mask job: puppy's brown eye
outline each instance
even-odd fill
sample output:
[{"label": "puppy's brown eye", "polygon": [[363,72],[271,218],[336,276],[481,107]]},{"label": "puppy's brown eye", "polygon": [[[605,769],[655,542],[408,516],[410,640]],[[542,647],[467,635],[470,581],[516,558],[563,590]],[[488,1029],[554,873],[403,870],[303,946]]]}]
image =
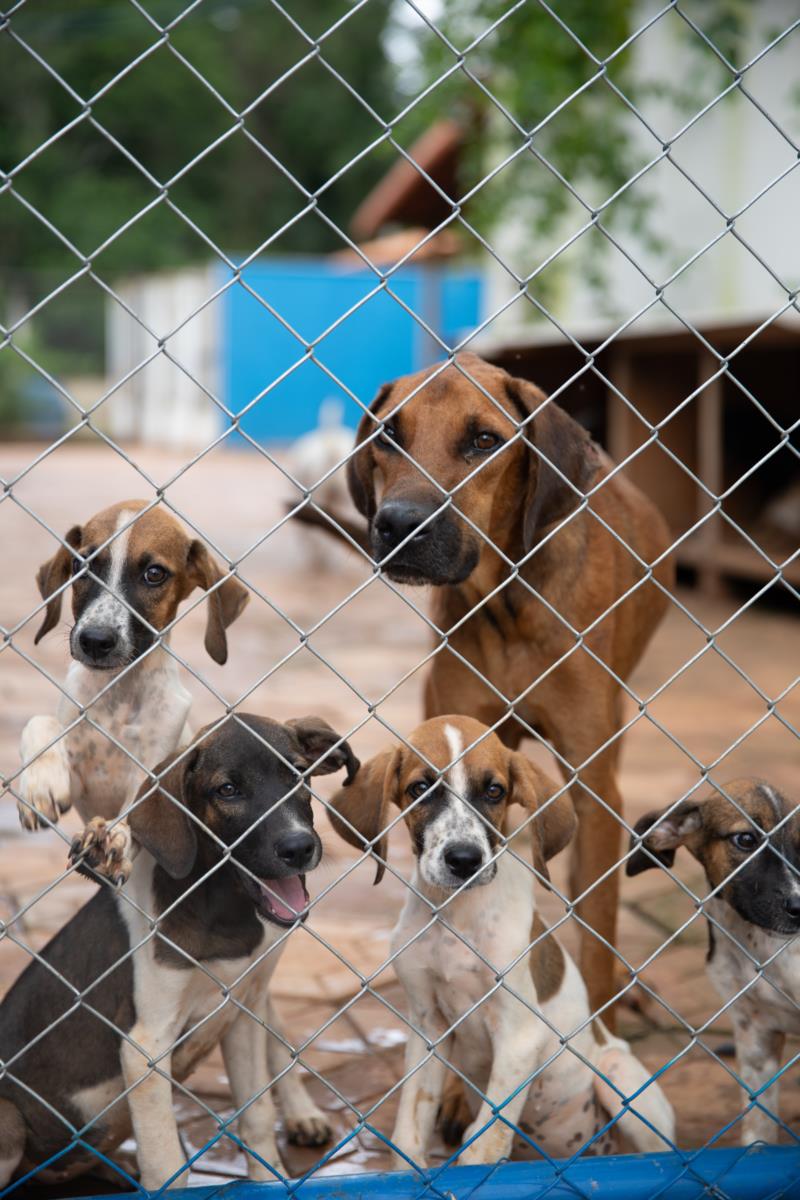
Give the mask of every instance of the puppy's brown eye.
[{"label": "puppy's brown eye", "polygon": [[395,449],[397,444],[397,432],[396,427],[392,422],[387,422],[384,427],[377,440],[384,446]]},{"label": "puppy's brown eye", "polygon": [[486,789],[485,798],[492,803],[496,803],[503,799],[505,795],[505,788],[498,783],[493,783]]},{"label": "puppy's brown eye", "polygon": [[730,840],[737,849],[744,852],[749,852],[753,850],[758,846],[760,839],[755,833],[748,831],[731,834]]},{"label": "puppy's brown eye", "polygon": [[482,431],[473,438],[472,444],[472,448],[477,451],[486,452],[493,450],[501,443],[501,438],[494,434],[488,431]]},{"label": "puppy's brown eye", "polygon": [[148,586],[155,587],[164,583],[168,576],[168,571],[163,567],[152,563],[144,572],[143,577],[144,581]]},{"label": "puppy's brown eye", "polygon": [[421,796],[428,792],[432,785],[423,779],[416,781],[409,786],[406,793],[413,799],[417,799]]},{"label": "puppy's brown eye", "polygon": [[223,799],[230,799],[237,795],[237,789],[232,783],[228,782],[218,787],[216,791],[217,796]]},{"label": "puppy's brown eye", "polygon": [[79,573],[84,566],[84,562],[80,559],[76,557],[73,557],[72,562],[72,574],[75,575]]}]

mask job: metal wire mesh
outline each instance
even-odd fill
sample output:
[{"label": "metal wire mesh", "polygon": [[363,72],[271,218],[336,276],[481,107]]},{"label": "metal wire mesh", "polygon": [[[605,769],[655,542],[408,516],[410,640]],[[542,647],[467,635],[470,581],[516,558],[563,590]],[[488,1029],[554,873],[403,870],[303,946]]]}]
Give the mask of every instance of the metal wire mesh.
[{"label": "metal wire mesh", "polygon": [[[318,886],[310,875],[309,922],[277,934],[254,960],[250,956],[231,973],[217,959],[193,956],[171,931],[170,919],[191,894],[235,860],[250,828],[230,842],[211,827],[202,828],[218,852],[213,865],[152,918],[126,884],[115,891],[131,945],[115,965],[135,961],[137,952],[157,940],[201,975],[212,997],[203,1013],[188,1018],[176,1043],[141,1045],[129,1024],[121,1028],[93,1003],[91,988],[76,986],[26,937],[26,915],[78,870],[74,862],[15,903],[0,938],[40,965],[72,998],[62,1015],[3,1063],[4,1096],[11,1085],[32,1096],[23,1061],[38,1041],[78,1009],[91,1013],[144,1060],[140,1074],[98,1101],[89,1121],[78,1110],[60,1111],[44,1096],[34,1095],[59,1133],[42,1159],[21,1161],[6,1190],[20,1189],[44,1168],[82,1150],[93,1164],[141,1192],[142,1184],[114,1158],[113,1149],[91,1140],[117,1104],[150,1080],[174,1088],[175,1104],[192,1103],[217,1131],[196,1148],[184,1140],[185,1165],[158,1186],[186,1186],[191,1171],[208,1170],[209,1152],[224,1143],[243,1153],[256,1178],[278,1181],[289,1195],[331,1166],[366,1133],[397,1152],[396,1164],[412,1171],[419,1192],[452,1195],[446,1172],[455,1163],[475,1158],[482,1134],[508,1126],[520,1142],[545,1159],[553,1173],[541,1194],[563,1185],[574,1195],[591,1194],[572,1169],[583,1154],[603,1152],[611,1132],[632,1114],[673,1152],[676,1174],[651,1194],[659,1196],[678,1180],[693,1181],[701,1194],[736,1195],[734,1183],[710,1173],[700,1154],[707,1148],[677,1145],[670,1132],[654,1127],[644,1100],[661,1083],[679,1112],[682,1096],[670,1086],[670,1075],[690,1053],[699,1052],[740,1090],[742,1110],[720,1112],[718,1127],[708,1146],[732,1131],[738,1136],[743,1109],[797,1147],[797,1133],[781,1116],[774,1084],[797,1063],[796,1049],[759,1076],[720,1052],[719,1042],[709,1035],[746,995],[771,988],[786,1010],[786,1030],[797,1029],[797,976],[792,974],[793,939],[785,937],[765,961],[749,939],[737,937],[725,918],[725,898],[752,858],[714,880],[689,885],[681,875],[668,872],[693,912],[670,929],[653,951],[638,959],[588,924],[584,901],[637,855],[655,855],[646,832],[635,828],[590,781],[602,754],[617,755],[622,737],[637,726],[650,725],[692,763],[694,782],[661,803],[663,822],[712,785],[759,836],[759,822],[730,787],[725,758],[769,720],[777,720],[794,739],[798,731],[781,709],[797,680],[773,695],[725,649],[725,635],[777,582],[797,602],[791,567],[798,551],[780,560],[732,513],[729,502],[742,484],[781,452],[797,457],[796,420],[784,425],[737,372],[737,360],[760,335],[797,310],[797,291],[781,264],[768,262],[741,229],[743,216],[796,168],[800,147],[748,87],[750,73],[800,26],[800,19],[776,29],[749,61],[736,66],[682,4],[670,3],[644,17],[626,41],[606,58],[598,58],[570,26],[568,16],[539,0],[537,9],[577,46],[590,68],[586,81],[533,128],[525,127],[472,67],[470,56],[524,4],[511,4],[459,48],[445,35],[436,18],[409,0],[404,1],[429,33],[440,41],[453,60],[419,95],[390,121],[382,119],[326,57],[326,42],[351,22],[369,1],[358,0],[327,31],[311,37],[290,12],[271,0],[307,51],[247,107],[238,111],[176,46],[171,35],[198,5],[192,3],[163,25],[137,0],[130,1],[147,23],[153,40],[94,95],[82,96],[18,31],[15,21],[26,0],[12,6],[2,17],[2,35],[34,60],[79,106],[74,120],[33,147],[23,161],[1,175],[3,201],[20,205],[74,257],[74,272],[3,329],[3,354],[16,356],[57,391],[73,414],[75,423],[4,480],[3,504],[18,509],[41,530],[43,547],[51,540],[65,549],[73,570],[54,592],[67,600],[75,582],[92,583],[104,593],[109,581],[97,565],[150,511],[167,511],[202,540],[224,566],[221,575],[165,625],[150,624],[119,588],[116,599],[154,638],[145,658],[162,652],[214,703],[218,716],[202,734],[203,740],[232,723],[253,734],[239,715],[251,698],[299,654],[314,658],[314,670],[333,673],[361,716],[338,729],[330,747],[301,766],[256,733],[256,740],[294,774],[296,785],[279,802],[287,806],[308,788],[320,808],[329,808],[330,794],[318,790],[312,779],[326,755],[352,742],[369,725],[383,727],[387,746],[402,746],[432,773],[425,790],[369,838],[350,827],[364,851],[334,879]],[[571,929],[605,948],[618,966],[612,997],[577,1020],[555,1023],[519,989],[517,969],[547,940],[546,932],[532,932],[523,953],[498,966],[453,916],[467,885],[434,902],[416,876],[413,882],[383,852],[385,834],[420,812],[438,789],[451,795],[468,759],[513,717],[522,733],[555,756],[564,783],[542,804],[538,815],[529,814],[519,829],[493,842],[489,863],[512,861],[542,884],[542,869],[530,865],[525,838],[535,836],[536,820],[576,786],[617,825],[630,848],[580,895],[550,883],[558,911],[552,931]],[[395,440],[392,451],[438,501],[381,559],[353,537],[353,529],[319,500],[325,484],[353,460],[355,448],[310,485],[297,479],[281,454],[263,445],[247,431],[245,417],[259,405],[268,405],[278,386],[309,362],[360,409],[366,424],[358,452],[392,438],[392,421],[412,404],[433,394],[443,372],[455,370],[514,430],[490,456],[477,460],[455,486],[449,487]],[[107,139],[153,190],[152,200],[87,255],[35,207],[18,184],[26,168],[78,124]],[[97,118],[98,101],[147,58],[164,48],[223,111],[228,128],[168,179],[159,179]],[[369,111],[379,132],[331,177],[310,192],[248,127],[248,114],[312,61]],[[24,327],[79,280],[89,280],[152,339],[154,349],[86,407],[19,340]],[[151,328],[120,291],[104,277],[98,261],[104,250],[156,206],[164,206],[200,239],[226,273],[199,307],[185,313],[168,329]],[[174,198],[179,180],[234,133],[245,137],[298,194],[296,215],[242,258],[226,254]],[[309,216],[323,223],[371,275],[375,283],[314,339],[308,340],[249,282],[246,269],[288,230]],[[440,198],[449,214],[387,269],[325,213],[322,201],[333,185],[375,147],[389,146]],[[181,330],[232,289],[243,289],[296,343],[296,360],[235,411],[187,367],[174,347]],[[34,807],[22,779],[40,761],[78,730],[90,731],[129,761],[137,780],[149,780],[140,795],[108,821],[120,830],[162,785],[191,824],[199,820],[167,780],[175,762],[189,761],[199,738],[163,747],[172,761],[135,755],[125,738],[104,724],[102,706],[142,667],[139,657],[111,675],[88,704],[70,694],[69,681],[52,673],[21,643],[27,626],[44,618],[51,596],[32,606],[22,619],[3,629],[5,654],[53,687],[70,713],[2,781],[24,818]],[[23,484],[33,470],[44,471],[55,454],[87,431],[140,479],[147,503],[85,554],[27,501]],[[514,148],[463,195],[449,195],[402,144],[396,129],[407,114],[457,71],[491,104]],[[103,406],[154,361],[165,360],[184,375],[219,413],[221,432],[162,479],[144,466],[137,448],[112,438],[101,422]],[[573,100],[594,87],[610,91],[658,149],[602,204],[591,204],[545,154],[537,137]],[[526,274],[465,216],[464,206],[510,164],[529,155],[564,187],[584,215],[579,225]],[[233,560],[194,512],[175,498],[180,479],[235,438],[283,479],[294,500],[284,514]],[[375,411],[325,361],[329,338],[373,298],[382,294],[398,305],[438,349],[419,382],[392,406]],[[397,274],[419,251],[449,227],[460,230],[507,280],[506,297],[458,344],[449,344],[394,286]],[[725,79],[717,93],[668,136],[653,124],[613,79],[611,67],[660,21],[677,18],[703,44]],[[744,203],[729,212],[682,165],[680,141],[732,93],[756,109],[791,151],[791,162]],[[349,543],[365,575],[321,616],[305,627],[254,578],[248,566],[251,556],[292,525],[295,517],[313,512]],[[288,630],[289,649],[273,657],[264,648],[242,693],[232,697],[168,641],[173,629],[199,606],[213,604],[229,580],[236,579]],[[653,277],[607,220],[611,205],[664,162],[706,201],[717,218],[716,232],[665,277]],[[581,341],[536,290],[537,279],[586,235],[597,235],[639,275],[647,298],[599,340]],[[580,366],[526,414],[514,416],[489,388],[471,358],[456,357],[485,343],[485,337],[514,304],[536,313],[577,356]],[[772,310],[723,354],[673,300],[674,284],[723,239],[734,240],[770,277],[780,298]],[[544,454],[534,431],[543,415],[579,380],[592,377],[639,424],[640,444],[587,488],[576,487],[561,463]],[[369,973],[314,923],[315,909],[328,898],[336,906],[336,890],[362,864],[377,859],[429,915]],[[704,510],[654,559],[644,559],[592,503],[653,447],[657,447],[704,497]],[[329,1018],[298,1044],[288,1039],[267,1013],[248,1001],[247,981],[264,958],[273,963],[290,937],[307,936],[352,975],[352,990]],[[490,539],[464,499],[502,455],[508,463],[521,445],[573,495],[569,510],[522,556],[512,556]],[[502,578],[466,605],[453,625],[440,625],[419,591],[402,587],[391,577],[392,561],[444,516],[454,519],[503,564]],[[393,694],[437,660],[448,656],[491,697],[492,717],[480,733],[458,745],[447,764],[429,759],[388,714]],[[320,649],[318,636],[378,582],[430,635],[431,649],[421,660],[409,660],[401,677],[384,676],[375,691],[367,691],[339,660]],[[704,350],[708,375],[660,420],[639,409],[635,396],[600,364],[642,317],[657,308]],[[568,639],[568,647],[522,688],[501,686],[457,647],[463,626],[518,589],[525,601],[545,609]],[[771,445],[744,473],[729,481],[706,479],[696,463],[686,462],[665,437],[676,417],[724,381],[769,424]],[[636,567],[632,582],[586,624],[554,602],[537,586],[535,568],[559,534],[587,515]],[[587,658],[631,712],[582,760],[569,759],[524,715],[526,699],[575,656]],[[726,742],[714,760],[702,761],[658,715],[658,701],[687,672],[716,658],[754,691],[764,712],[748,727]],[[314,1043],[324,1043],[328,1029],[365,999],[374,1002],[412,1045],[404,1067],[377,1101],[364,1104],[342,1089],[308,1055]],[[500,1099],[468,1075],[451,1052],[458,1030],[484,1005],[511,996],[556,1037],[555,1049],[518,1077]],[[649,691],[636,688],[597,648],[593,636],[624,604],[649,589],[681,616],[702,642]],[[716,520],[743,540],[763,565],[764,582],[721,622],[707,626],[661,568]],[[385,973],[404,955],[417,955],[430,930],[445,931],[492,978],[490,989],[466,1003],[455,1021],[419,1025],[419,1013],[397,1004],[384,988]],[[281,1084],[303,1075],[336,1097],[347,1132],[336,1134],[299,1178],[292,1178],[279,1158],[262,1154],[246,1137],[264,1094],[281,1094]],[[193,1037],[233,1010],[268,1034],[272,1048],[263,1083],[217,1108],[186,1079],[176,1080],[170,1063]],[[429,1167],[392,1141],[381,1121],[381,1109],[396,1102],[405,1088],[449,1073],[480,1103],[481,1123],[470,1127],[466,1142]],[[639,994],[665,1014],[683,1034],[680,1050],[659,1052],[659,1066],[632,1093],[579,1049],[580,1036],[611,1015],[613,1003]],[[550,1155],[535,1130],[521,1121],[521,1102],[552,1063],[570,1057],[598,1074],[616,1106],[594,1129],[580,1129],[573,1154]],[[747,981],[731,987],[714,1012],[697,1024],[683,1016],[666,991],[648,983],[648,969],[673,951],[700,914],[737,960],[751,965]],[[791,842],[792,809],[779,813],[753,851],[753,859],[776,857],[790,877],[798,873]],[[39,807],[35,819],[61,837],[66,852],[71,840],[53,811]],[[490,1187],[494,1166],[469,1181],[469,1191]],[[14,546],[7,547],[7,563],[13,563]],[[83,520],[89,513],[70,513],[70,519]],[[483,813],[479,820],[491,830],[491,820]],[[313,694],[300,707],[313,709]]]}]

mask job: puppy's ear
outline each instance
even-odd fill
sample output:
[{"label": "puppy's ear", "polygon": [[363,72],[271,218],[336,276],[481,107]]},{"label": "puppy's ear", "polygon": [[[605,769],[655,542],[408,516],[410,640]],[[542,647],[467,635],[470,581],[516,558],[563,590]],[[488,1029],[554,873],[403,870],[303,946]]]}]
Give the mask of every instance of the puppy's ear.
[{"label": "puppy's ear", "polygon": [[373,441],[365,446],[360,445],[376,430],[376,422],[369,414],[375,413],[389,395],[393,387],[393,383],[385,383],[379,390],[376,396],[362,417],[357,430],[355,444],[357,448],[348,460],[346,468],[346,473],[349,490],[355,507],[369,522],[375,514],[376,508],[375,498]]},{"label": "puppy's ear", "polygon": [[[671,868],[674,863],[676,848],[686,843],[687,839],[702,827],[701,805],[693,801],[684,801],[671,810],[667,809],[647,814],[637,821],[630,842],[630,847],[638,846],[626,863],[626,875],[633,876],[660,865]],[[637,846],[637,839],[641,839],[641,844]]]},{"label": "puppy's ear", "polygon": [[147,850],[168,874],[176,879],[184,879],[194,866],[197,850],[197,839],[194,824],[182,806],[186,806],[186,785],[200,752],[195,748],[173,765],[172,755],[154,768],[154,773],[162,778],[157,786],[148,777],[139,789],[137,800],[128,817],[131,833],[140,846]]},{"label": "puppy's ear", "polygon": [[[205,648],[214,661],[222,665],[227,661],[227,643],[226,630],[241,613],[249,600],[249,590],[233,576],[229,577],[211,593],[208,602],[208,612],[205,637]],[[201,541],[195,539],[190,543],[187,564],[188,594],[196,587],[207,590],[224,577],[219,565]]]},{"label": "puppy's ear", "polygon": [[[63,594],[60,590],[70,577],[74,557],[65,546],[60,546],[54,556],[40,566],[36,576],[36,582],[42,599],[48,600],[44,619],[35,636],[35,645],[54,628],[60,619]],[[82,529],[77,524],[66,533],[64,541],[71,547],[77,550],[82,539]]]},{"label": "puppy's ear", "polygon": [[525,437],[541,451],[541,456],[530,450],[529,474],[523,521],[523,542],[527,553],[539,542],[548,527],[561,520],[576,508],[598,469],[599,461],[597,449],[586,430],[553,401],[545,404],[546,396],[539,388],[527,381],[509,377],[505,388],[518,411],[535,412],[545,405],[525,428]]},{"label": "puppy's ear", "polygon": [[352,783],[361,765],[346,740],[336,745],[342,738],[323,718],[316,716],[308,716],[287,721],[286,726],[293,734],[299,746],[299,764],[303,771],[313,766],[312,775],[320,775],[333,773],[346,767],[345,787]]},{"label": "puppy's ear", "polygon": [[374,882],[378,884],[384,875],[387,852],[387,837],[380,836],[390,819],[390,807],[393,803],[399,807],[399,777],[402,758],[402,747],[383,752],[361,767],[352,782],[348,783],[335,794],[329,804],[328,816],[335,831],[349,844],[363,852],[366,843],[375,843],[372,850],[378,857]]},{"label": "puppy's ear", "polygon": [[510,752],[511,801],[522,805],[537,814],[531,823],[533,864],[538,874],[545,880],[550,880],[547,861],[556,855],[570,842],[577,828],[577,820],[569,793],[564,791],[554,800],[549,799],[559,791],[559,786],[537,766],[520,752]]}]

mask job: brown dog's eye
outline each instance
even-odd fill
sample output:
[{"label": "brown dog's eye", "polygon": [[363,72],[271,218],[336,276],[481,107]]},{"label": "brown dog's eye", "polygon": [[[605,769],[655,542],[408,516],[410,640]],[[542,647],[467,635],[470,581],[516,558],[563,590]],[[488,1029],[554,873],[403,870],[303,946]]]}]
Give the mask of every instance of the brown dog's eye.
[{"label": "brown dog's eye", "polygon": [[164,567],[154,564],[146,568],[143,575],[144,582],[149,586],[153,587],[158,586],[164,583],[168,576],[168,572]]},{"label": "brown dog's eye", "polygon": [[483,452],[487,452],[493,450],[500,444],[502,439],[496,435],[487,431],[479,432],[473,439],[472,444],[473,449]]},{"label": "brown dog's eye", "polygon": [[417,799],[429,791],[432,786],[428,781],[423,779],[413,782],[407,789],[407,794],[413,799]]},{"label": "brown dog's eye", "polygon": [[730,840],[737,849],[744,852],[749,852],[753,850],[758,846],[760,839],[755,833],[747,831],[732,834]]},{"label": "brown dog's eye", "polygon": [[237,789],[232,783],[228,782],[218,787],[216,791],[217,796],[223,799],[230,799],[237,795]]},{"label": "brown dog's eye", "polygon": [[492,803],[496,803],[503,799],[505,795],[505,788],[498,783],[493,783],[486,789],[485,798]]},{"label": "brown dog's eye", "polygon": [[388,421],[384,426],[383,430],[379,435],[377,440],[383,445],[393,449],[397,446],[397,431],[395,425]]},{"label": "brown dog's eye", "polygon": [[79,573],[84,566],[84,562],[80,559],[76,557],[73,557],[72,564],[72,574],[75,575]]}]

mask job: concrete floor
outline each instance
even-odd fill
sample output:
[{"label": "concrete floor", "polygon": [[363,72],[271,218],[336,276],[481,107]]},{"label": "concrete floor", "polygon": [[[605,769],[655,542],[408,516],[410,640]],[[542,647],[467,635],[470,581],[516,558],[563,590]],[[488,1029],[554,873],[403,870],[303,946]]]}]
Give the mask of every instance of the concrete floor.
[{"label": "concrete floor", "polygon": [[[405,732],[420,720],[422,671],[413,669],[428,650],[424,621],[345,551],[326,550],[318,563],[304,530],[285,525],[265,541],[262,535],[282,519],[288,490],[279,471],[255,454],[217,449],[175,480],[166,493],[178,509],[232,558],[249,553],[241,573],[259,592],[230,633],[230,662],[219,668],[203,653],[201,608],[179,625],[172,644],[210,686],[187,676],[194,698],[195,727],[216,716],[223,701],[282,719],[315,710],[340,730],[354,726],[402,677],[405,681],[379,705],[382,718]],[[800,689],[792,690],[800,644],[800,626],[793,615],[759,606],[733,619],[743,600],[728,596],[712,600],[684,590],[678,596],[694,620],[674,605],[631,683],[638,696],[647,698],[682,668],[626,735],[620,782],[630,823],[645,811],[668,804],[696,782],[699,764],[716,764],[721,779],[760,774],[791,795],[797,774]],[[376,975],[370,994],[362,994],[354,969],[369,975],[380,970],[404,886],[391,877],[373,891],[371,869],[363,864],[332,888],[307,925],[292,935],[276,975],[275,989],[286,1028],[312,1073],[309,1084],[342,1138],[357,1126],[359,1112],[372,1130],[390,1132],[396,1101],[380,1101],[401,1074],[404,1029],[389,1005],[403,1009],[403,997],[390,968]],[[0,505],[0,539],[5,548],[0,623],[16,628],[37,603],[34,570],[56,549],[52,537],[24,509],[29,508],[60,532],[120,498],[147,497],[176,476],[185,460],[179,455],[136,447],[133,453],[146,479],[104,446],[63,446],[30,468],[41,448],[21,444],[0,450],[0,474],[19,481]],[[619,1025],[650,1069],[675,1060],[662,1081],[677,1111],[679,1144],[701,1146],[736,1116],[739,1094],[727,1059],[718,1063],[707,1051],[729,1040],[729,1021],[723,1016],[697,1044],[687,1030],[711,1018],[720,1006],[704,974],[704,922],[697,917],[641,975],[671,1008],[651,1001],[644,1013],[623,1009]],[[0,808],[0,918],[8,919],[30,904],[12,929],[21,942],[38,948],[90,894],[90,885],[72,876],[58,883],[75,818],[66,817],[62,834],[23,835],[13,802],[8,796]],[[22,626],[0,658],[0,769],[5,777],[17,770],[19,734],[30,715],[53,711],[58,693],[43,671],[61,680],[68,660],[64,624],[34,649],[35,619]],[[634,968],[649,960],[664,940],[694,914],[689,900],[660,872],[624,881],[620,950]],[[388,1165],[381,1141],[366,1126],[323,1168],[329,1173],[375,1170]],[[190,1085],[198,1099],[222,1115],[231,1110],[221,1059],[215,1054],[197,1072]],[[319,813],[327,854],[311,882],[312,894],[330,886],[355,856],[336,839]],[[243,1174],[244,1160],[232,1145],[221,1143],[204,1156],[193,1181]],[[215,1128],[200,1105],[181,1098],[177,1103],[187,1144],[200,1148]],[[0,991],[4,991],[28,960],[26,951],[7,937],[0,940]],[[364,760],[390,740],[378,721],[371,718],[353,738],[357,753]],[[783,1085],[782,1114],[789,1122],[800,1120],[798,1073],[792,1068]],[[320,1154],[287,1148],[287,1161],[294,1174],[312,1169]],[[400,830],[392,842],[392,862],[403,874],[410,871],[410,855]],[[301,644],[297,628],[308,631],[362,582],[365,588]],[[678,855],[677,874],[702,895],[701,873]],[[543,912],[557,919],[559,902],[551,895],[542,897]],[[723,628],[714,650],[702,631]],[[408,592],[413,603],[424,606],[424,592]],[[321,779],[318,790],[328,795],[335,783]],[[556,866],[555,881],[564,884],[563,863]],[[736,1140],[735,1129],[722,1137],[722,1145]],[[778,702],[770,713],[763,695]]]}]

